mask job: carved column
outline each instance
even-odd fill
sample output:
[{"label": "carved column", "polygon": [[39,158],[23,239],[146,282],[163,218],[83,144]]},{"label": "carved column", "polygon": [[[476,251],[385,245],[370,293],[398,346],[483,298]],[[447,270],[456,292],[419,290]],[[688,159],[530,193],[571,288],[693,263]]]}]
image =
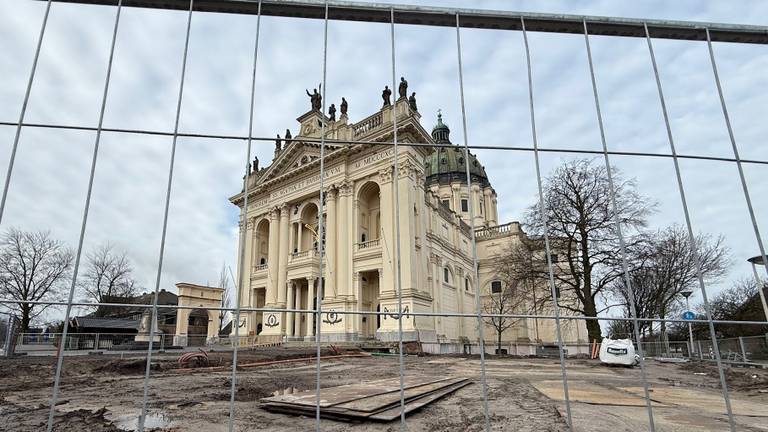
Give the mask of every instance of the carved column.
[{"label": "carved column", "polygon": [[284,303],[286,300],[287,264],[289,251],[288,250],[289,207],[287,204],[283,204],[280,208],[279,243],[277,285],[279,287],[278,298],[278,303]]},{"label": "carved column", "polygon": [[[286,284],[287,298],[286,308],[291,309],[295,308],[294,301],[294,287],[292,281],[288,281]],[[294,312],[286,312],[285,327],[285,336],[289,337],[293,336]]]},{"label": "carved column", "polygon": [[298,252],[302,252],[303,250],[302,242],[303,226],[303,220],[300,219],[298,224],[297,235],[297,247],[296,247]]},{"label": "carved column", "polygon": [[338,219],[338,234],[337,255],[336,259],[337,265],[337,275],[336,279],[339,287],[338,294],[342,296],[347,297],[351,295],[350,283],[351,263],[349,259],[352,245],[349,239],[349,231],[355,229],[351,222],[351,186],[345,182],[339,186]]},{"label": "carved column", "polygon": [[[307,278],[308,286],[308,290],[307,309],[316,310],[315,303],[315,278],[310,277]],[[313,337],[315,336],[315,323],[316,317],[312,314],[308,314],[307,322],[306,327],[306,335]]]},{"label": "carved column", "polygon": [[[363,299],[362,286],[362,279],[359,272],[355,272],[352,276],[352,282],[354,286],[354,290],[356,301],[356,311],[362,311],[362,303]],[[363,315],[357,315],[356,317],[358,337],[362,337],[364,332],[363,327]]]},{"label": "carved column", "polygon": [[[294,283],[293,285],[295,293],[295,309],[302,309],[302,288],[298,283]],[[300,336],[301,330],[301,318],[303,315],[303,313],[295,313],[294,332],[294,336]]]},{"label": "carved column", "polygon": [[295,227],[296,223],[292,222],[289,222],[289,239],[288,244],[289,244],[287,252],[288,252],[289,256],[294,252],[294,249],[299,249],[296,247],[294,247],[295,243],[296,234],[297,228]]},{"label": "carved column", "polygon": [[[433,269],[434,269],[433,274],[433,311],[438,313],[443,312],[442,307],[442,289],[441,291],[442,283],[442,259],[436,255],[432,255]],[[443,317],[435,316],[435,329],[438,334],[444,334],[443,325]]]},{"label": "carved column", "polygon": [[335,298],[338,292],[337,288],[337,271],[338,253],[336,245],[337,216],[336,212],[337,196],[337,191],[334,186],[327,191],[326,200],[327,223],[326,226],[326,241],[325,245],[326,255],[326,274],[327,282],[326,286],[330,292],[326,293],[326,297]]},{"label": "carved column", "polygon": [[498,224],[496,218],[493,208],[492,197],[492,191],[489,185],[483,190],[484,200],[484,204],[485,212],[484,216],[488,226],[495,226]]},{"label": "carved column", "polygon": [[452,210],[458,214],[461,214],[461,183],[451,183],[452,202],[452,207],[451,205]]},{"label": "carved column", "polygon": [[[399,194],[399,228],[401,279],[401,287],[404,292],[415,290],[418,285],[417,280],[419,271],[415,245],[415,219],[413,215],[413,210],[415,202],[414,195],[415,185],[417,182],[416,168],[410,159],[406,159],[399,166],[399,172],[397,186]],[[423,182],[418,185],[423,188]]]},{"label": "carved column", "polygon": [[244,254],[244,258],[241,264],[241,282],[239,286],[241,287],[241,300],[244,297],[242,293],[246,292],[250,287],[250,279],[253,263],[253,258],[255,223],[255,218],[250,218],[246,224],[245,235]]},{"label": "carved column", "polygon": [[[394,264],[395,259],[394,222],[394,214],[393,177],[391,168],[387,168],[379,171],[380,198],[381,220],[381,227],[383,234],[381,244],[382,254],[386,269],[380,282],[382,289],[379,291],[394,291],[395,287],[394,282],[395,273]],[[387,257],[392,257],[390,261]]]},{"label": "carved column", "polygon": [[480,187],[477,183],[473,183],[471,189],[471,197],[472,197],[470,205],[472,205],[474,209],[474,214],[475,218],[474,223],[476,227],[482,226],[482,216],[480,213]]},{"label": "carved column", "polygon": [[270,222],[269,227],[268,252],[267,265],[268,263],[268,279],[267,290],[269,291],[266,297],[270,303],[277,303],[280,296],[279,293],[280,289],[278,285],[279,228],[279,210],[273,209],[269,215]]}]

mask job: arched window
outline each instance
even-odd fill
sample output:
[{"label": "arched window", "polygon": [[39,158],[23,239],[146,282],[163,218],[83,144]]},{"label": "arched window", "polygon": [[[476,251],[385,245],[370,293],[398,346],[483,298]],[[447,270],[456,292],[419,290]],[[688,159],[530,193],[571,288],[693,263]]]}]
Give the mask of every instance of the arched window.
[{"label": "arched window", "polygon": [[451,280],[450,270],[446,267],[444,267],[443,276],[444,281],[446,284],[450,284],[451,282],[450,278]]},{"label": "arched window", "polygon": [[497,294],[502,292],[502,285],[501,281],[496,280],[491,282],[491,293],[493,294]]},{"label": "arched window", "polygon": [[465,291],[468,292],[470,291],[470,283],[469,278],[465,278]]}]

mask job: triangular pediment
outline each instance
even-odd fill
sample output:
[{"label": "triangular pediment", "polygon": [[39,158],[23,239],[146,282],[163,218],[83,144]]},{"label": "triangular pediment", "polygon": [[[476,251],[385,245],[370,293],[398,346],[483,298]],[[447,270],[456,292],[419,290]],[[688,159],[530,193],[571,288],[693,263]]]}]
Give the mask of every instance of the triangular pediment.
[{"label": "triangular pediment", "polygon": [[[297,173],[318,165],[320,160],[320,143],[310,142],[306,142],[298,140],[294,140],[287,146],[273,162],[259,180],[259,183],[262,184],[295,172]],[[326,143],[325,148],[326,161],[330,154],[342,146],[333,145]]]}]

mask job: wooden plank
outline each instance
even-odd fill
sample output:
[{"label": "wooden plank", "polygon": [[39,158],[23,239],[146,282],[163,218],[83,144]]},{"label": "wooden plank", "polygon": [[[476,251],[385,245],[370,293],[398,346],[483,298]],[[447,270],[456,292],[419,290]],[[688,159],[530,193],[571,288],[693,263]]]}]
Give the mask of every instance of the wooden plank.
[{"label": "wooden plank", "polygon": [[[460,382],[431,393],[425,396],[409,401],[405,406],[405,413],[406,415],[423,407],[467,385],[472,383],[468,381]],[[371,420],[382,421],[391,421],[397,419],[400,415],[400,406],[399,406],[373,414],[367,418]]]},{"label": "wooden plank", "polygon": [[[384,407],[394,404],[400,405],[400,391],[399,390],[367,398],[360,399],[337,405],[336,408],[349,409],[349,410],[367,412],[378,412]],[[424,394],[433,392],[448,386],[467,380],[462,378],[446,380],[410,388],[404,390],[404,398],[407,399],[417,398]]]},{"label": "wooden plank", "polygon": [[[394,392],[399,392],[400,388],[399,383],[399,378],[391,378],[372,381],[364,383],[345,385],[321,389],[321,397],[320,404],[321,408],[325,408],[342,404],[357,400]],[[315,390],[308,390],[288,395],[273,396],[261,399],[261,402],[280,402],[315,407],[317,404],[316,394]],[[450,380],[452,378],[445,378],[438,380],[423,380],[407,385],[406,389],[427,385],[438,382]]]},{"label": "wooden plank", "polygon": [[[391,421],[399,417],[401,408],[399,403],[392,404],[386,409],[371,413],[343,409],[334,407],[326,409],[321,409],[321,417],[335,420],[359,422],[367,420],[382,421]],[[441,388],[441,389],[420,395],[407,401],[405,405],[405,413],[407,414],[419,409],[465,386],[471,384],[468,380],[464,380]],[[272,402],[263,405],[262,407],[272,412],[277,412],[294,415],[305,415],[310,416],[315,414],[315,407]]]}]

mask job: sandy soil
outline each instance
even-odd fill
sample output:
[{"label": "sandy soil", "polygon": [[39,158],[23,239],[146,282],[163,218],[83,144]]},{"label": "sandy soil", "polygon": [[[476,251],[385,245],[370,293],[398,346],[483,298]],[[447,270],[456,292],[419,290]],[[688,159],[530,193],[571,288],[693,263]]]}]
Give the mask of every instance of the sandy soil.
[{"label": "sandy soil", "polygon": [[[141,406],[144,364],[142,357],[94,356],[66,357],[56,418],[56,431],[134,431]],[[224,368],[180,371],[176,362],[177,355],[164,354],[154,357],[149,393],[149,431],[227,431],[231,378],[231,353],[212,353],[210,364]],[[486,369],[492,430],[517,431],[565,431],[567,413],[563,399],[562,376],[558,360],[490,357]],[[648,417],[639,369],[611,368],[590,360],[568,360],[568,383],[574,429],[578,431],[647,431]],[[647,369],[653,403],[653,415],[657,431],[714,431],[729,430],[716,369],[707,365],[669,364],[649,361]],[[406,417],[408,429],[415,431],[479,431],[484,429],[479,359],[456,356],[406,356],[406,376],[439,378],[453,376],[471,378],[475,383]],[[314,419],[267,412],[258,407],[258,399],[280,392],[313,389],[315,385],[315,362],[250,367],[238,371],[235,426],[238,431],[289,431],[314,429]],[[43,431],[47,420],[55,361],[49,357],[0,360],[0,431]],[[727,374],[738,431],[768,431],[768,370],[733,368]],[[335,359],[321,362],[322,387],[359,382],[364,379],[397,377],[399,360],[396,356]],[[314,348],[279,348],[239,352],[239,364],[314,355]],[[400,422],[352,424],[323,419],[323,431],[398,431]]]}]

